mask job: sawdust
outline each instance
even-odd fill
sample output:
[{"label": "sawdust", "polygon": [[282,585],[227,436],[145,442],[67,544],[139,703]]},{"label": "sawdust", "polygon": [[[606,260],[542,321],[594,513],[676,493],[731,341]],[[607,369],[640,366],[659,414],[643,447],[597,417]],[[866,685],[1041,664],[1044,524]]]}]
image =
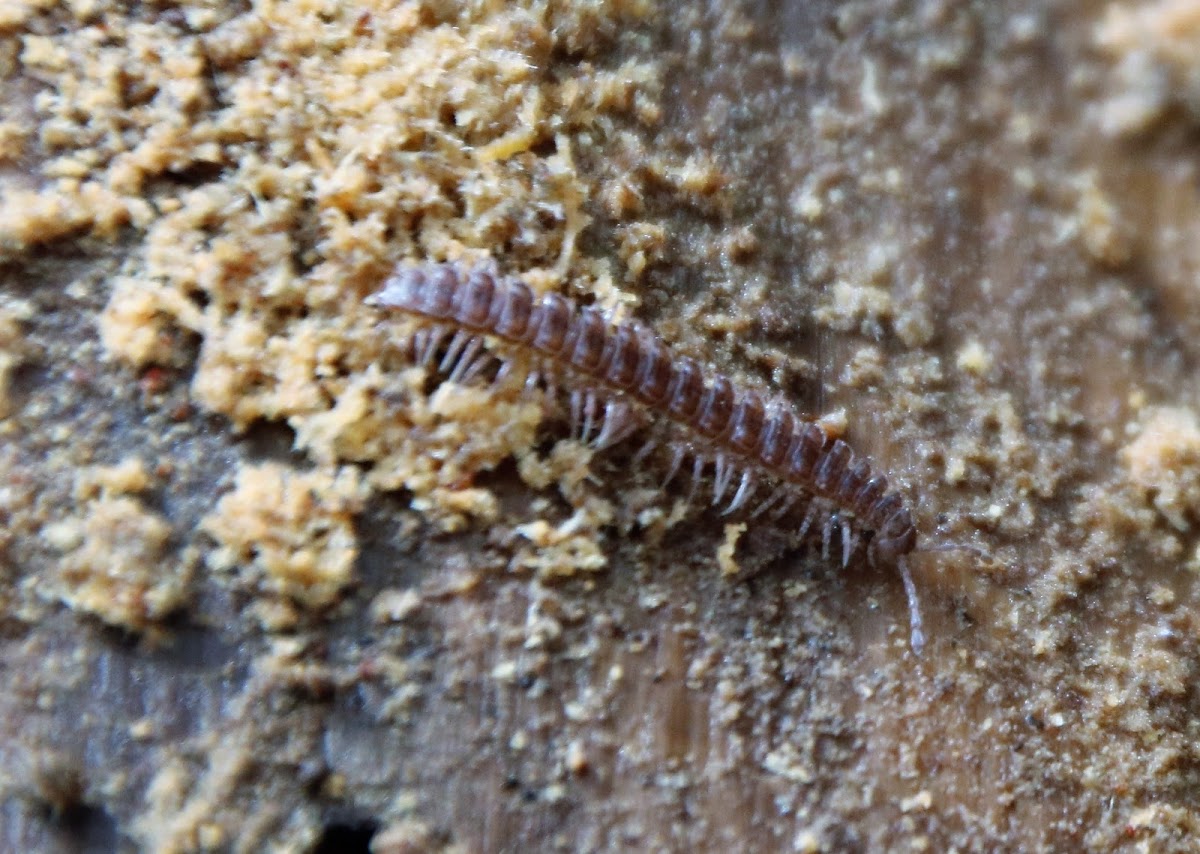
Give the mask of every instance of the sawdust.
[{"label": "sawdust", "polygon": [[[543,288],[566,286],[612,303],[630,300],[613,279],[639,276],[648,263],[641,248],[622,272],[576,251],[591,183],[574,164],[573,148],[618,115],[657,122],[657,79],[649,63],[603,69],[585,61],[566,77],[545,74],[546,61],[565,42],[584,56],[611,38],[611,27],[635,25],[651,8],[638,0],[616,0],[584,6],[539,4],[449,8],[411,3],[328,9],[305,2],[266,4],[243,16],[198,4],[153,21],[124,17],[100,3],[78,8],[77,26],[52,35],[22,35],[19,65],[47,86],[35,99],[42,151],[41,186],[7,193],[0,207],[0,246],[12,255],[82,231],[107,240],[132,227],[139,250],[111,290],[99,327],[107,354],[136,368],[175,361],[181,334],[196,336],[201,350],[191,383],[193,400],[244,429],[258,421],[286,421],[296,433],[296,447],[322,463],[370,463],[369,488],[410,491],[415,506],[450,530],[467,518],[495,518],[495,500],[465,484],[509,456],[529,452],[537,417],[479,394],[442,392],[426,402],[418,380],[396,380],[400,347],[361,301],[402,257],[460,257],[511,241],[507,259]],[[720,189],[712,165],[662,159],[646,179],[700,198]],[[10,10],[6,27],[30,26],[39,6]]]},{"label": "sawdust", "polygon": [[1096,32],[1097,44],[1114,59],[1113,82],[1115,92],[1104,105],[1103,125],[1110,133],[1131,134],[1150,130],[1175,110],[1181,112],[1193,123],[1200,121],[1200,8],[1190,0],[1158,0],[1147,4],[1111,3]]},{"label": "sawdust", "polygon": [[22,303],[0,304],[0,421],[11,413],[12,405],[10,398],[11,383],[14,372],[30,354],[29,347],[21,328],[21,322],[28,319],[32,309],[28,304]]},{"label": "sawdust", "polygon": [[151,628],[185,603],[191,559],[174,553],[171,547],[173,529],[167,518],[146,508],[135,496],[150,487],[150,480],[141,461],[133,458],[120,465],[79,472],[76,492],[80,502],[80,515],[48,526],[42,536],[63,555],[59,573],[46,592],[73,608],[96,617],[110,625],[137,633]]},{"label": "sawdust", "polygon": [[1200,421],[1194,412],[1168,407],[1148,409],[1133,439],[1121,452],[1130,480],[1170,525],[1178,531],[1187,531],[1200,522]]},{"label": "sawdust", "polygon": [[284,603],[292,600],[305,609],[320,609],[332,605],[352,579],[358,547],[352,519],[362,506],[363,493],[356,470],[296,472],[275,463],[239,469],[234,489],[224,496],[202,524],[203,530],[215,539],[218,547],[208,555],[208,563],[215,572],[237,572],[240,584],[285,601],[277,603],[283,610],[272,610],[271,625],[276,628],[294,625],[296,617]]},{"label": "sawdust", "polygon": [[[329,846],[344,822],[385,846],[779,849],[1189,848],[1196,835],[1195,643],[1194,346],[1196,200],[1191,15],[1180,1],[1097,9],[1028,1],[1011,8],[933,3],[899,13],[880,4],[686,4],[668,14],[649,2],[110,5],[86,0],[67,5],[21,2],[0,9],[0,72],[12,79],[0,117],[0,244],[8,414],[0,425],[0,591],[14,688],[0,699],[1,746],[22,828],[79,805],[107,815],[133,845],[160,850]],[[874,459],[913,500],[924,543],[980,548],[913,557],[931,642],[922,661],[909,657],[900,585],[880,570],[790,559],[744,584],[722,579],[712,565],[759,569],[762,526],[709,526],[614,459],[550,437],[543,412],[513,389],[437,387],[403,358],[404,323],[384,323],[362,304],[398,260],[488,259],[531,284],[648,320],[682,351],[779,390]],[[113,647],[95,621],[180,643],[167,654]],[[106,258],[98,273],[46,276],[76,254]],[[172,611],[146,609],[169,595],[190,554],[196,567]]]}]

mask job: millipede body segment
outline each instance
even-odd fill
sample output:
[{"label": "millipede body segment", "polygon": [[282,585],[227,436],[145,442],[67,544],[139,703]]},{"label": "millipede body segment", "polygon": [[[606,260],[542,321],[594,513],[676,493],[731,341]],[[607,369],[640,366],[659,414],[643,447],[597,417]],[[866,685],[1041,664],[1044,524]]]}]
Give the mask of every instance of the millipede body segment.
[{"label": "millipede body segment", "polygon": [[412,358],[448,374],[450,381],[471,382],[499,360],[498,383],[524,367],[526,388],[568,398],[572,433],[602,449],[644,430],[649,436],[635,457],[640,460],[655,450],[667,452],[667,482],[690,460],[693,490],[711,469],[713,501],[728,513],[744,510],[778,521],[794,509],[800,521],[799,539],[819,531],[826,557],[835,532],[840,536],[843,567],[862,544],[870,560],[899,568],[909,600],[914,650],[924,642],[915,592],[905,558],[916,548],[917,530],[902,497],[846,444],[777,399],[768,401],[756,390],[740,387],[726,376],[674,351],[646,326],[635,321],[612,322],[603,312],[552,292],[538,297],[520,279],[499,276],[489,264],[470,267],[448,264],[401,265],[369,301],[375,306],[400,311],[423,321],[409,343]]}]

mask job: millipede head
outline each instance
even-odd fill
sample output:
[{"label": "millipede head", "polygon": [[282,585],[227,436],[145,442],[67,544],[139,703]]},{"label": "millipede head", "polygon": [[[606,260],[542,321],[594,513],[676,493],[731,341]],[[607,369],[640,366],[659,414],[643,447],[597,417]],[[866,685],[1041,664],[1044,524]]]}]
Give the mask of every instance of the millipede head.
[{"label": "millipede head", "polygon": [[367,305],[376,307],[393,308],[421,313],[421,304],[423,293],[427,280],[425,274],[420,268],[402,266],[397,268],[385,282],[382,289],[365,300]]}]

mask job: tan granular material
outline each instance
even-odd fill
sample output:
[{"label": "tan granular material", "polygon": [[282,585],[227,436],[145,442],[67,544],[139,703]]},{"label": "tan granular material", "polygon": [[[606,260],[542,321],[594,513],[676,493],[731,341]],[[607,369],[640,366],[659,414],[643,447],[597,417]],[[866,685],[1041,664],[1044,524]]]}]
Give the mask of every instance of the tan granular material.
[{"label": "tan granular material", "polygon": [[520,548],[513,560],[513,567],[532,570],[542,577],[568,577],[580,572],[594,572],[608,567],[608,558],[597,544],[593,527],[596,514],[587,512],[586,507],[559,525],[554,525],[542,519],[516,527],[516,533],[531,544],[532,548]]},{"label": "tan granular material", "polygon": [[725,524],[724,529],[724,539],[717,551],[717,560],[722,576],[736,576],[742,569],[735,559],[735,554],[738,540],[748,527],[744,522],[736,524]]},{"label": "tan granular material", "polygon": [[64,556],[61,599],[72,607],[93,614],[108,623],[132,630],[145,629],[150,622],[161,618],[181,602],[183,593],[179,571],[163,565],[171,529],[169,523],[159,515],[147,511],[135,500],[125,497],[104,497],[90,504],[86,517],[76,523],[70,538],[79,544]]},{"label": "tan granular material", "polygon": [[1146,412],[1134,438],[1121,452],[1131,482],[1175,530],[1182,532],[1190,531],[1200,520],[1200,421],[1195,412],[1171,407],[1153,408]]},{"label": "tan granular material", "polygon": [[[553,77],[542,71],[556,49],[587,56],[651,13],[645,0],[561,4],[536,2],[452,7],[409,2],[326,7],[298,1],[260,5],[246,15],[197,4],[148,21],[122,16],[120,4],[79,3],[75,28],[49,35],[25,33],[14,61],[47,85],[37,96],[38,146],[46,154],[36,186],[13,187],[0,202],[0,253],[14,254],[82,231],[105,240],[132,233],[135,255],[113,284],[98,326],[107,355],[138,369],[177,361],[181,335],[195,335],[201,348],[192,381],[192,400],[243,430],[258,421],[285,421],[295,432],[297,449],[324,465],[368,463],[367,489],[409,491],[414,506],[446,531],[496,517],[496,499],[471,481],[512,455],[528,456],[541,415],[539,407],[473,390],[441,389],[426,399],[420,372],[401,372],[403,324],[385,324],[361,302],[402,258],[482,258],[509,243],[504,259],[540,290],[569,288],[611,306],[632,301],[616,282],[641,275],[655,257],[654,225],[630,222],[622,271],[577,252],[586,198],[597,190],[575,165],[576,151],[620,117],[651,124],[659,120],[655,66],[628,62],[608,69],[582,61],[571,76]],[[698,199],[721,191],[722,177],[712,164],[663,156],[645,179]],[[619,186],[598,188],[637,211],[643,183],[623,175]],[[32,26],[38,3],[8,8],[0,27]],[[593,566],[573,544],[555,564]],[[604,519],[588,519],[573,536],[592,537]],[[303,598],[325,603],[331,589],[319,584]],[[305,517],[282,517],[306,537]]]},{"label": "tan granular material", "polygon": [[30,311],[28,305],[15,302],[11,304],[0,304],[0,420],[8,416],[11,410],[11,403],[9,397],[13,373],[26,357],[28,348],[21,326],[21,321],[28,318]]},{"label": "tan granular material", "polygon": [[236,572],[240,583],[309,608],[328,607],[353,579],[353,568],[358,549],[352,522],[354,514],[361,509],[362,492],[356,470],[347,468],[335,473],[320,471],[298,473],[275,463],[239,469],[234,490],[223,497],[201,526],[219,545],[207,558],[213,570]]},{"label": "tan granular material", "polygon": [[63,554],[58,577],[52,580],[45,591],[73,608],[95,616],[106,623],[132,632],[145,631],[184,603],[189,572],[189,558],[175,555],[171,547],[172,527],[165,517],[146,508],[135,496],[151,484],[141,461],[134,458],[114,467],[98,467],[78,473],[76,493],[81,502],[79,515],[47,527],[42,534],[48,543]]},{"label": "tan granular material", "polygon": [[1172,109],[1179,109],[1191,116],[1193,123],[1200,120],[1200,6],[1190,0],[1160,0],[1150,3],[1112,3],[1097,31],[1097,44],[1115,60],[1114,79],[1115,94],[1105,103],[1103,118],[1106,129],[1117,133],[1131,133],[1150,129]]}]

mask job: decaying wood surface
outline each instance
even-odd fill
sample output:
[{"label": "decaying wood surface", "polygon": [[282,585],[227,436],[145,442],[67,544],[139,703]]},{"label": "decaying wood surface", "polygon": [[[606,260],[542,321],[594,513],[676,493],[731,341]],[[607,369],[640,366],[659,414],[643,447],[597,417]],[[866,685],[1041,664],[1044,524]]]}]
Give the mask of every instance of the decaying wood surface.
[{"label": "decaying wood surface", "polygon": [[[321,4],[283,1],[253,4],[13,3],[0,12],[0,436],[0,833],[4,850],[573,850],[1188,849],[1195,837],[1200,464],[1197,92],[1200,25],[1190,3],[694,2],[668,8],[648,1]],[[784,536],[681,508],[686,489],[542,430],[539,406],[426,381],[364,302],[400,260],[491,260],[532,287],[650,323],[678,351],[787,398],[872,457],[912,504],[918,527],[987,550],[914,557],[928,645],[913,658],[903,591],[892,572],[791,552]]]}]

